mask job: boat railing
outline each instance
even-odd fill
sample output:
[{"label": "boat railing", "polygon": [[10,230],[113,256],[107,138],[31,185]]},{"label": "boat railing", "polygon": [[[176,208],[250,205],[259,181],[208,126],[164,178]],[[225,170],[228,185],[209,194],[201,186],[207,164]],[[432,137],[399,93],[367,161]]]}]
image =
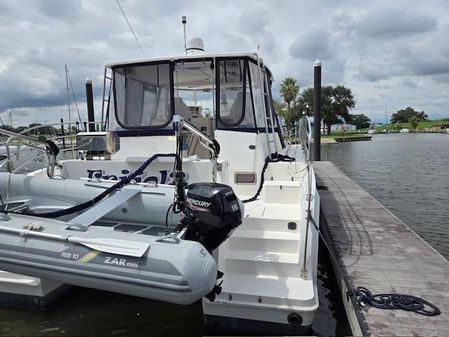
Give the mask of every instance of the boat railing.
[{"label": "boat railing", "polygon": [[312,200],[314,197],[314,190],[313,186],[315,182],[313,174],[311,151],[312,137],[312,128],[310,120],[306,114],[300,118],[295,127],[289,130],[287,134],[287,137],[290,143],[301,144],[304,153],[304,157],[307,165],[307,181],[305,193],[306,205],[306,214],[307,212],[304,243],[302,267],[300,274],[302,278],[307,279],[310,275],[307,269],[307,255],[309,242],[309,233],[310,225],[313,225],[312,229],[319,231],[318,226],[313,216],[312,204]]},{"label": "boat railing", "polygon": [[299,124],[299,133],[300,141],[302,145],[304,152],[306,161],[311,162],[311,154],[312,132],[312,127],[309,119],[307,115],[305,115],[300,119]]},{"label": "boat railing", "polygon": [[[41,167],[34,167],[38,170],[47,167],[47,174],[53,176],[55,164],[57,166],[57,155],[53,155],[48,151],[49,141],[53,142],[59,149],[60,154],[71,152],[72,159],[76,157],[76,134],[81,131],[88,130],[88,124],[98,125],[98,122],[84,122],[83,124],[76,122],[61,122],[55,123],[41,124],[33,126],[24,130],[19,133],[4,129],[0,129],[0,134],[7,136],[7,140],[3,144],[6,149],[6,155],[7,157],[0,167],[6,166],[7,171],[11,173],[16,173],[25,168],[32,163],[39,165],[41,163]],[[43,152],[42,153],[29,159],[15,167],[13,157],[16,156],[16,161],[21,157],[25,155],[24,151],[27,147],[34,148]],[[61,134],[53,137],[48,137],[38,138],[32,134],[47,128],[61,127]],[[16,146],[15,151],[11,151],[11,146]],[[47,157],[47,161],[41,159]],[[65,126],[68,129],[66,134]]]},{"label": "boat railing", "polygon": [[286,138],[290,144],[301,144],[304,154],[305,159],[307,162],[311,162],[311,153],[312,133],[312,129],[310,121],[307,115],[303,115],[305,116],[301,117],[294,127],[288,130]]},{"label": "boat railing", "polygon": [[7,168],[8,172],[13,172],[13,163],[10,148],[11,143],[14,141],[18,142],[20,144],[15,144],[18,149],[16,155],[18,156],[20,152],[20,145],[25,145],[29,147],[38,149],[43,150],[44,148],[47,156],[48,162],[47,169],[47,173],[51,178],[54,173],[55,166],[58,165],[56,157],[60,149],[56,149],[56,145],[52,142],[41,140],[24,134],[18,133],[0,128],[0,134],[2,134],[9,137],[5,143],[6,147],[7,157]]},{"label": "boat railing", "polygon": [[[18,173],[27,173],[30,171],[30,167],[32,167],[31,171],[41,170],[47,167],[49,163],[46,161],[47,155],[47,151],[42,148],[37,149],[42,152],[17,166],[11,164],[10,160],[6,159],[0,163],[0,169],[6,166],[8,172],[15,174]],[[65,149],[61,149],[59,156],[60,156],[66,152],[70,152],[71,151],[70,147]],[[11,154],[12,157],[18,153],[14,153],[16,154]],[[34,164],[34,166],[29,166]]]}]

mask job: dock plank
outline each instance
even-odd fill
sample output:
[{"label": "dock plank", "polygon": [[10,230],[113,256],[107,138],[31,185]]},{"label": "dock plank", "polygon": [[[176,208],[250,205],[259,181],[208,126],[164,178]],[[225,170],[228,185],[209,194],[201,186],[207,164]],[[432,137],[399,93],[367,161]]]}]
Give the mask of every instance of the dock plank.
[{"label": "dock plank", "polygon": [[361,330],[353,329],[374,336],[449,336],[449,263],[446,259],[356,183],[348,177],[332,163],[323,161],[313,163],[317,178],[317,184],[326,186],[328,190],[320,190],[321,208],[325,220],[323,229],[339,262],[342,272],[340,277],[346,277],[349,284],[355,287],[362,286],[367,287],[374,293],[401,293],[421,297],[440,307],[441,315],[429,317],[406,311],[370,308],[366,311],[356,307],[351,308],[361,314],[358,318]]}]

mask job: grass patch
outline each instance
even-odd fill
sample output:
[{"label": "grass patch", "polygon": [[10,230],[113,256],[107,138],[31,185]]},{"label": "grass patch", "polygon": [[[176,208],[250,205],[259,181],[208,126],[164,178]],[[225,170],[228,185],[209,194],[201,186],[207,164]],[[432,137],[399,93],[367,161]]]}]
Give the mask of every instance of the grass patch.
[{"label": "grass patch", "polygon": [[[416,130],[425,130],[429,129],[430,130],[433,126],[437,126],[443,124],[449,124],[449,119],[445,119],[441,120],[427,121],[419,122],[417,127]],[[394,124],[388,124],[388,131],[398,131],[402,129],[412,129],[410,123],[396,123]],[[377,132],[383,132],[385,129],[385,125],[381,125],[374,128]]]}]

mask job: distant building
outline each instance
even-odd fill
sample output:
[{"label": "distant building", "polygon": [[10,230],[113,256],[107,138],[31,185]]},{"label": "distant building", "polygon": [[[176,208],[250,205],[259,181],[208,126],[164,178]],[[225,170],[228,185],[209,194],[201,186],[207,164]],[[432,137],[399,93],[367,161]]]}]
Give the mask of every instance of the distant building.
[{"label": "distant building", "polygon": [[337,132],[352,131],[356,131],[356,126],[351,124],[335,124],[331,126],[331,132]]},{"label": "distant building", "polygon": [[446,133],[449,128],[449,124],[435,124],[430,127],[430,131],[433,132],[439,132]]}]

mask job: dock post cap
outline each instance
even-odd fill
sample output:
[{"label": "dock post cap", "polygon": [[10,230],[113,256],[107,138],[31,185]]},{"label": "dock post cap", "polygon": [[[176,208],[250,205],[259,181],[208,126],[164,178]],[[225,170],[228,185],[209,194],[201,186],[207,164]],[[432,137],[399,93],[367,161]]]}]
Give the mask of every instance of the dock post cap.
[{"label": "dock post cap", "polygon": [[86,82],[85,80],[86,84],[92,84],[92,80],[90,78],[86,78]]},{"label": "dock post cap", "polygon": [[320,67],[321,65],[321,61],[318,59],[317,59],[314,64],[314,67]]}]

